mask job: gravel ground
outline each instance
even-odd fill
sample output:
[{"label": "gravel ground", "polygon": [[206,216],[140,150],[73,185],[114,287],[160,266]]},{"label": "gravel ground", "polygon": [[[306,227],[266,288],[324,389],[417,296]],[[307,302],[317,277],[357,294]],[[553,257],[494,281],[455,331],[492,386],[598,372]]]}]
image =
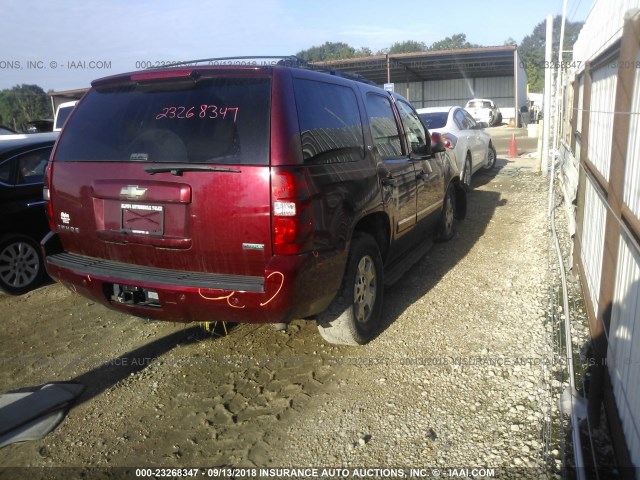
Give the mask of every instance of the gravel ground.
[{"label": "gravel ground", "polygon": [[548,323],[550,265],[546,219],[546,180],[539,175],[505,165],[491,174],[477,174],[469,198],[468,218],[459,224],[454,240],[438,245],[393,287],[386,290],[383,315],[387,323],[380,335],[364,347],[339,347],[323,343],[313,322],[295,321],[284,334],[267,326],[241,325],[224,337],[205,334],[196,327],[144,321],[97,306],[53,283],[21,297],[0,297],[2,315],[0,388],[2,392],[52,381],[73,380],[86,384],[86,391],[59,427],[43,439],[0,449],[0,475],[19,472],[6,467],[208,467],[225,466],[248,467],[441,468],[444,476],[456,476],[450,469],[495,468],[497,478],[528,478],[555,477],[561,459],[549,426],[559,418],[554,396],[561,387],[552,369],[554,326]]}]

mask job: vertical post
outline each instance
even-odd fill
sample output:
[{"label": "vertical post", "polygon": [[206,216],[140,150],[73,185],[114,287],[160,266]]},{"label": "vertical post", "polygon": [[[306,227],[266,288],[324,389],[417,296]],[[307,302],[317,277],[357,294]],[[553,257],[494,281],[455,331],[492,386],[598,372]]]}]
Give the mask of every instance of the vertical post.
[{"label": "vertical post", "polygon": [[513,60],[514,68],[514,108],[516,120],[515,124],[516,128],[520,128],[520,119],[518,102],[519,98],[518,95],[519,91],[518,86],[519,86],[518,77],[518,64],[517,47],[514,50],[514,56]]},{"label": "vertical post", "polygon": [[563,40],[565,24],[567,4],[567,0],[564,0],[559,41],[558,62],[556,80],[556,87],[554,120],[554,128],[553,145],[554,157],[551,161],[551,171],[549,187],[549,197],[548,212],[551,214],[554,183],[555,177],[555,156],[559,151],[559,135],[561,131],[562,115],[562,101],[563,65]]},{"label": "vertical post", "polygon": [[550,122],[551,98],[551,93],[552,83],[550,65],[552,61],[552,43],[553,21],[553,17],[549,14],[546,19],[545,71],[545,79],[544,100],[543,104],[544,114],[543,142],[542,161],[542,172],[543,176],[547,175],[549,163]]},{"label": "vertical post", "polygon": [[389,54],[386,54],[386,58],[387,74],[387,83],[391,83],[390,70],[390,61]]}]

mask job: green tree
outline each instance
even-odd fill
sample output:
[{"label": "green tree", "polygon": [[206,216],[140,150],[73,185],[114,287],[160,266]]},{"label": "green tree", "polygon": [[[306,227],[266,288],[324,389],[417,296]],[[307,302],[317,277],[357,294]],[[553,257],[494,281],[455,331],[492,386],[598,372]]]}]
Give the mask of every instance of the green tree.
[{"label": "green tree", "polygon": [[426,44],[423,42],[412,40],[406,40],[408,41],[398,42],[394,43],[388,50],[388,53],[392,54],[409,53],[425,51],[427,50]]},{"label": "green tree", "polygon": [[474,48],[479,46],[479,45],[468,42],[464,33],[458,33],[460,34],[455,34],[442,40],[433,43],[428,49],[434,51],[447,50],[452,50]]},{"label": "green tree", "polygon": [[503,43],[504,46],[517,46],[517,42],[512,37],[508,37]]},{"label": "green tree", "polygon": [[359,58],[362,57],[369,57],[374,55],[372,50],[368,47],[361,47],[355,51],[355,57]]},{"label": "green tree", "polygon": [[39,119],[52,118],[51,107],[47,95],[42,88],[36,85],[29,85],[24,84],[0,91],[0,123],[15,129],[16,130],[26,130],[28,122]]},{"label": "green tree", "polygon": [[[518,49],[526,70],[530,91],[535,92],[542,92],[544,88],[545,55],[546,33],[546,20],[536,25],[532,33],[524,38]],[[583,25],[583,22],[566,22],[563,50],[571,50]],[[553,57],[552,55],[553,62],[557,62],[561,24],[561,16],[556,16],[553,20],[553,40],[552,45]],[[566,53],[564,60],[570,60],[571,54]]]},{"label": "green tree", "polygon": [[326,42],[320,46],[314,46],[308,49],[300,51],[295,55],[306,61],[311,62],[323,61],[349,58],[353,58],[357,56],[357,52],[355,48],[343,42]]}]

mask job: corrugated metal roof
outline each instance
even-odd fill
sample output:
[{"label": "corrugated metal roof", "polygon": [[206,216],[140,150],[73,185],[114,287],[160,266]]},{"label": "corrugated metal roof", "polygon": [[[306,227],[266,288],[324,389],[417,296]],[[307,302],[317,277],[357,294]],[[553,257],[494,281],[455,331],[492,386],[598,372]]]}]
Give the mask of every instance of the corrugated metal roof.
[{"label": "corrugated metal roof", "polygon": [[485,47],[456,50],[418,52],[412,53],[381,55],[377,56],[321,62],[313,63],[326,68],[341,70],[346,72],[357,73],[378,84],[393,82],[403,82],[465,78],[473,77],[477,78],[484,77],[513,76],[516,46],[507,46]]}]

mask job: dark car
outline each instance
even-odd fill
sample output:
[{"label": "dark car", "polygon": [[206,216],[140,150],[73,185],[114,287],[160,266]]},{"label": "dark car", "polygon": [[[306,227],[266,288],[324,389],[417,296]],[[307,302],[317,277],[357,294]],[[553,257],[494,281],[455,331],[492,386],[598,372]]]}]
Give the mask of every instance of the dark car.
[{"label": "dark car", "polygon": [[49,230],[42,193],[44,171],[58,134],[30,134],[24,138],[16,138],[0,140],[0,289],[9,294],[21,294],[37,286],[42,280],[45,272],[39,243]]},{"label": "dark car", "polygon": [[453,235],[454,217],[463,217],[466,199],[455,164],[449,160],[441,143],[432,148],[429,133],[408,101],[362,81],[291,66],[245,66],[185,66],[129,73],[97,80],[69,117],[51,160],[48,178],[52,232],[44,243],[48,274],[88,297],[116,309],[147,318],[175,321],[214,321],[284,323],[297,318],[316,318],[323,337],[333,343],[366,343],[379,327],[384,284],[393,283],[424,253],[434,235],[446,240]]}]

